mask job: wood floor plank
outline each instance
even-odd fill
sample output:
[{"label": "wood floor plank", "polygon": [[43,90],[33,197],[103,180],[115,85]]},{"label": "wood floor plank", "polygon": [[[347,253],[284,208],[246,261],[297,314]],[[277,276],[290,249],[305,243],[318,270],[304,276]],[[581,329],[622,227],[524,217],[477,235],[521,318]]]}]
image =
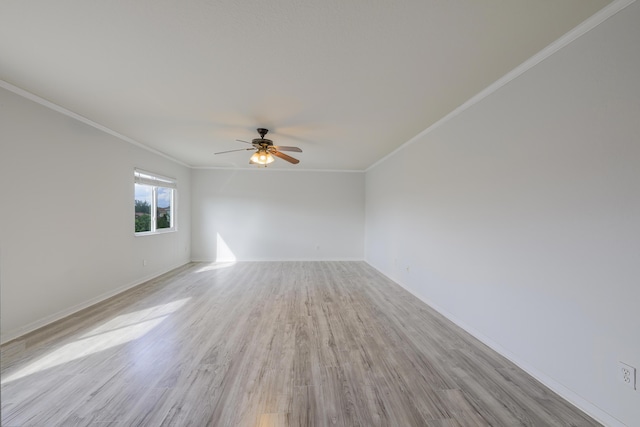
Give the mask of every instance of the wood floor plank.
[{"label": "wood floor plank", "polygon": [[279,426],[445,426],[598,426],[596,422],[363,262],[245,262],[226,265],[195,263],[183,267],[2,346],[0,372],[2,400],[0,421],[3,426]]}]

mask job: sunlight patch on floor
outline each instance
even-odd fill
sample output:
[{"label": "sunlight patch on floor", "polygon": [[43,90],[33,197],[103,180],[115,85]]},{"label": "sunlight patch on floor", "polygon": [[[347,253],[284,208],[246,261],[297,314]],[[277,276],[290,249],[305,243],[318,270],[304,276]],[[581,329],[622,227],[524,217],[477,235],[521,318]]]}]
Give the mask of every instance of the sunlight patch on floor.
[{"label": "sunlight patch on floor", "polygon": [[121,315],[104,323],[76,340],[59,348],[31,363],[14,373],[3,378],[0,384],[5,384],[50,368],[132,341],[139,339],[157,326],[192,298],[185,298],[176,301]]},{"label": "sunlight patch on floor", "polygon": [[216,270],[230,267],[236,264],[237,263],[233,262],[220,263],[217,262],[215,263],[208,264],[196,270],[196,273],[201,273],[203,272]]}]

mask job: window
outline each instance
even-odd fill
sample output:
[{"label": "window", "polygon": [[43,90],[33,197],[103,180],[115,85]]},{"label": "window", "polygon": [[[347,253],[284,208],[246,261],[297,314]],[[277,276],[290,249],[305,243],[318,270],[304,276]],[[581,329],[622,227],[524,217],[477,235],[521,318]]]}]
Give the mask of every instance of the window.
[{"label": "window", "polygon": [[161,176],[148,172],[137,169],[134,172],[135,234],[144,234],[175,230],[175,203],[177,184],[175,179]]}]

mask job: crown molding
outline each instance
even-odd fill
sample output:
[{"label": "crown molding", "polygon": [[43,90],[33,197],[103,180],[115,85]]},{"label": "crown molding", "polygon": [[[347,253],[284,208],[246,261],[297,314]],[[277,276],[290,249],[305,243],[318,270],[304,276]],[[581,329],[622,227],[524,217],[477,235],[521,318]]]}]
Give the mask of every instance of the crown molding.
[{"label": "crown molding", "polygon": [[294,172],[298,173],[305,172],[338,173],[365,173],[365,170],[334,169],[293,169],[285,168],[263,167],[251,167],[249,168],[228,166],[230,167],[214,166],[191,166],[191,169],[196,170],[217,170],[240,171],[263,172],[267,171],[278,172]]},{"label": "crown molding", "polygon": [[536,54],[475,95],[439,120],[368,167],[365,171],[369,171],[406,147],[416,142],[445,123],[479,102],[555,53],[589,31],[596,27],[609,18],[636,1],[637,0],[614,0],[614,1],[553,42]]},{"label": "crown molding", "polygon": [[175,158],[126,136],[63,107],[16,86],[3,80],[0,80],[0,87],[46,107],[57,112],[72,118],[110,135],[150,152],[165,158],[183,166],[191,168],[191,166]]}]

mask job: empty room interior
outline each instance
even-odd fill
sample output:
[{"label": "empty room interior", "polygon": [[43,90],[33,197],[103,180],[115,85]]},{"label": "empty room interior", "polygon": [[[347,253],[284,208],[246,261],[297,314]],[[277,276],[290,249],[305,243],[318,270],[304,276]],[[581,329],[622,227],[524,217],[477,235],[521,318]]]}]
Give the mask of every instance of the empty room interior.
[{"label": "empty room interior", "polygon": [[640,245],[640,3],[630,0],[340,2],[248,1],[131,2],[0,2],[0,214],[1,426],[597,426],[640,426]]}]

